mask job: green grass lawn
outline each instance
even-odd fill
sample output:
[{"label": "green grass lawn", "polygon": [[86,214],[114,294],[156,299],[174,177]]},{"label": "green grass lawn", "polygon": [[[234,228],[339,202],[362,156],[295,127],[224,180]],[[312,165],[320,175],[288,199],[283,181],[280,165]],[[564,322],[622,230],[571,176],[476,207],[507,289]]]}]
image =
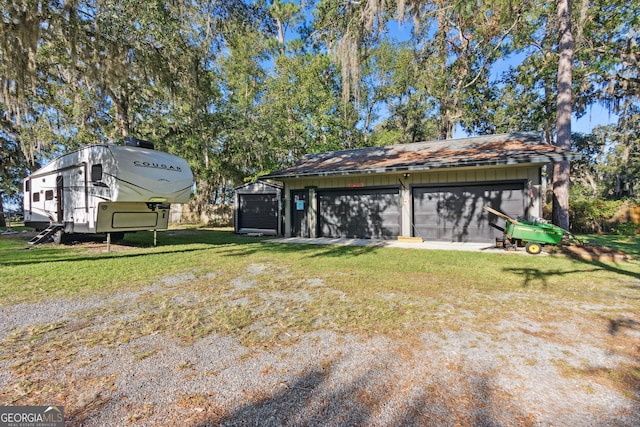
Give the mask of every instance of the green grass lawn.
[{"label": "green grass lawn", "polygon": [[[46,244],[26,251],[24,238],[0,238],[0,305],[39,301],[54,298],[80,299],[103,295],[107,296],[144,288],[171,276],[189,274],[193,279],[175,292],[193,293],[213,305],[224,305],[224,295],[233,281],[246,276],[252,265],[268,266],[260,274],[250,277],[260,283],[246,291],[247,303],[243,308],[248,323],[266,319],[259,307],[259,292],[280,291],[316,292],[308,284],[319,280],[330,291],[310,301],[292,303],[290,321],[307,328],[319,319],[330,319],[322,325],[368,333],[373,332],[403,333],[407,325],[438,323],[443,307],[454,307],[443,315],[455,317],[467,311],[477,313],[478,320],[492,322],[519,312],[538,313],[543,316],[565,315],[550,308],[550,304],[565,301],[575,304],[609,304],[614,301],[640,306],[639,299],[629,295],[640,291],[640,264],[636,261],[621,263],[604,263],[575,260],[562,255],[547,256],[369,247],[299,245],[274,243],[265,238],[240,237],[229,231],[190,229],[158,233],[159,244],[154,248],[152,233],[142,232],[127,235],[123,243],[124,247],[107,254],[105,244],[56,246]],[[610,239],[606,244],[617,245],[636,256],[640,251],[638,242]],[[515,300],[504,296],[515,294],[524,296]]]}]

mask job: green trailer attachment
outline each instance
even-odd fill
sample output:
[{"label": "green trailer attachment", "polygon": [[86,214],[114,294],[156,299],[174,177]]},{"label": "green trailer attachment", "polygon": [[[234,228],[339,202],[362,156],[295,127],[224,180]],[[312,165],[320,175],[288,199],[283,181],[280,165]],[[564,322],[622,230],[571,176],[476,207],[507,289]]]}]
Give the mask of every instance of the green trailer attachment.
[{"label": "green trailer attachment", "polygon": [[489,207],[485,205],[484,209],[504,219],[506,223],[504,230],[504,235],[505,241],[516,247],[519,242],[525,243],[525,248],[529,254],[539,254],[544,244],[559,245],[562,241],[565,231],[566,230],[551,224],[518,220],[511,218],[505,214]]}]

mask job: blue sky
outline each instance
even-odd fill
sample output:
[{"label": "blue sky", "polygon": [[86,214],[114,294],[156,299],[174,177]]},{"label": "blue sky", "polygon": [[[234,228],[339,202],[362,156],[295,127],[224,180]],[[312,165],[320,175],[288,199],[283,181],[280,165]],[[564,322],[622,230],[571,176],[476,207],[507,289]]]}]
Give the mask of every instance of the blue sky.
[{"label": "blue sky", "polygon": [[573,118],[572,123],[572,132],[585,133],[591,133],[592,129],[599,126],[617,123],[617,116],[607,111],[602,105],[596,104],[588,109],[586,114],[579,119]]}]

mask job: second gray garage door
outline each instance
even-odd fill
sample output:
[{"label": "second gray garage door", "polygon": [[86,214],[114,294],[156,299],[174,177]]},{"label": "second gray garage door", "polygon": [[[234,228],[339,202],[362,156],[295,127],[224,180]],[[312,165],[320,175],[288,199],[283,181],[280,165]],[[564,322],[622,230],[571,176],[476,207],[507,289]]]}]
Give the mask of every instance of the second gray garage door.
[{"label": "second gray garage door", "polygon": [[399,187],[391,188],[373,188],[329,190],[318,190],[318,231],[320,237],[335,237],[389,239],[395,238],[401,233],[400,224],[401,212],[399,198]]},{"label": "second gray garage door", "polygon": [[490,242],[503,233],[488,225],[492,223],[498,223],[501,227],[505,223],[483,209],[483,205],[488,205],[514,218],[523,215],[525,206],[524,193],[524,181],[506,183],[459,186],[417,187],[412,189],[413,197],[413,209],[414,235],[428,240],[462,242]]}]

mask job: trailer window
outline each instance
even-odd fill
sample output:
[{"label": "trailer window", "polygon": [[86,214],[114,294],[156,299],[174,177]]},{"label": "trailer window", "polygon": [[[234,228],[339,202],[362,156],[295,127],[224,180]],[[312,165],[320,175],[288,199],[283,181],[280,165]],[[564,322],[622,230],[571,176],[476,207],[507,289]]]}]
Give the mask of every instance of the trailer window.
[{"label": "trailer window", "polygon": [[27,192],[31,191],[30,190],[30,179],[25,181],[25,187],[24,191]]},{"label": "trailer window", "polygon": [[39,202],[40,196],[39,198],[40,194],[41,193],[35,192],[37,193],[33,193],[33,202]]},{"label": "trailer window", "polygon": [[54,195],[53,190],[48,190],[46,191],[45,192],[45,200],[52,200],[54,199]]},{"label": "trailer window", "polygon": [[97,164],[92,166],[91,171],[91,179],[93,182],[100,181],[102,180],[103,172],[102,164]]}]

